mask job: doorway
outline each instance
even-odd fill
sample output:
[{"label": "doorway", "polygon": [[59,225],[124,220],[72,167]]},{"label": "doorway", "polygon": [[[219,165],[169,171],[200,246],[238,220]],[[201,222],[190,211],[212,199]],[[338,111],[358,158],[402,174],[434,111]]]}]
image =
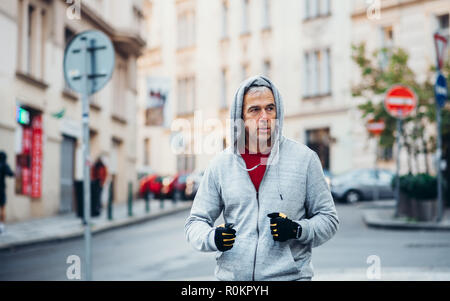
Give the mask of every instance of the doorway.
[{"label": "doorway", "polygon": [[73,211],[74,207],[74,171],[75,157],[76,139],[72,137],[66,136],[64,134],[61,146],[61,158],[60,171],[61,175],[60,179],[60,213],[69,213]]}]

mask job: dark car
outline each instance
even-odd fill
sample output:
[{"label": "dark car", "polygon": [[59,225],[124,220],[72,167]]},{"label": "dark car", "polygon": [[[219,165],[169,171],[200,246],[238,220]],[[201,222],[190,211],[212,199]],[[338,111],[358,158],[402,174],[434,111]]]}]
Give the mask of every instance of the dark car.
[{"label": "dark car", "polygon": [[185,189],[187,172],[179,172],[173,176],[165,176],[162,181],[161,196],[163,198],[169,199],[173,199],[174,201],[179,200],[185,198],[184,191]]},{"label": "dark car", "polygon": [[391,187],[391,181],[394,173],[388,170],[382,169],[357,169],[332,178],[331,183],[331,190],[332,194],[335,199],[344,201],[348,203],[355,203],[362,200],[375,199],[385,199],[394,197],[394,192]]},{"label": "dark car", "polygon": [[189,173],[182,173],[178,175],[178,177],[175,182],[174,186],[173,197],[172,197],[174,201],[186,200],[186,193],[185,195],[186,185],[187,179],[189,175]]}]

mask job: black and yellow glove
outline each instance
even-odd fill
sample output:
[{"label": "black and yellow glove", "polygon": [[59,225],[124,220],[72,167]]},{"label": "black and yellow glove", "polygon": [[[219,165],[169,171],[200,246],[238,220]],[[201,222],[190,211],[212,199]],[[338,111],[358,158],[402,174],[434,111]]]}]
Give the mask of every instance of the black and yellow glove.
[{"label": "black and yellow glove", "polygon": [[283,242],[292,239],[299,238],[301,235],[301,226],[295,222],[289,219],[285,214],[281,213],[272,213],[267,215],[270,219],[270,223],[271,233],[273,237],[274,241],[278,241]]},{"label": "black and yellow glove", "polygon": [[215,231],[215,243],[219,251],[224,252],[231,249],[233,246],[235,240],[236,234],[235,236],[236,232],[233,228],[232,230],[233,224],[227,223],[228,224],[223,224],[217,227]]}]

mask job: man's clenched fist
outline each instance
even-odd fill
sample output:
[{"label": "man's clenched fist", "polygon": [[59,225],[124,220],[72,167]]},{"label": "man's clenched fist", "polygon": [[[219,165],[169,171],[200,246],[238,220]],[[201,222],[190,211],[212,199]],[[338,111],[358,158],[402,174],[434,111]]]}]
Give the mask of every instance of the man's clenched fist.
[{"label": "man's clenched fist", "polygon": [[267,215],[270,219],[270,223],[271,233],[273,237],[274,241],[278,241],[282,242],[300,237],[301,233],[301,229],[300,225],[287,218],[286,214],[280,213],[272,213]]},{"label": "man's clenched fist", "polygon": [[217,227],[215,231],[215,243],[219,251],[224,252],[231,249],[233,246],[235,240],[236,234],[235,236],[236,232],[233,228],[232,230],[233,224],[227,223],[228,224],[223,224]]}]

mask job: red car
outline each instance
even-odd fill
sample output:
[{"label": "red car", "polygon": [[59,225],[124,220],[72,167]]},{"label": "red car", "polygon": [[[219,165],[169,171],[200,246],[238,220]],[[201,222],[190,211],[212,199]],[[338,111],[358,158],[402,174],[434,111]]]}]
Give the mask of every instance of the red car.
[{"label": "red car", "polygon": [[161,193],[162,183],[162,177],[161,177],[156,174],[153,174],[146,177],[145,177],[140,181],[139,192],[140,197],[145,197],[146,194],[149,193],[155,197],[159,197]]}]

